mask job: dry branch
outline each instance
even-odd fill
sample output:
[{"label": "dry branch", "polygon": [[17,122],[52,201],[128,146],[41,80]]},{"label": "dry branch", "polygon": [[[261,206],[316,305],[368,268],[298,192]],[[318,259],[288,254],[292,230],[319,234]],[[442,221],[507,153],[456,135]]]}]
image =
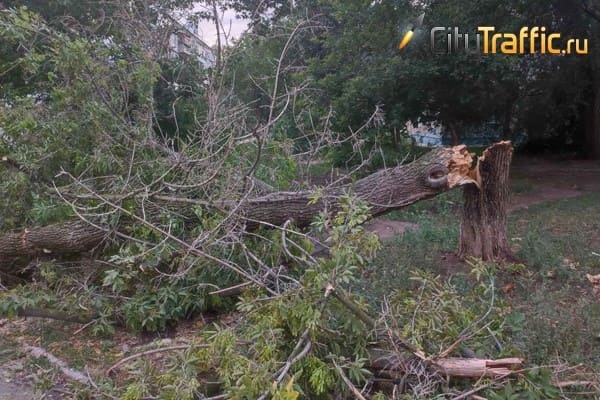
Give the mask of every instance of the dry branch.
[{"label": "dry branch", "polygon": [[121,359],[115,363],[105,370],[105,374],[108,375],[114,370],[122,365],[127,363],[133,360],[155,354],[165,352],[181,350],[186,350],[191,348],[208,347],[204,345],[197,345],[185,344],[183,345],[179,345],[162,348],[153,349],[134,354]]},{"label": "dry branch", "polygon": [[86,317],[74,315],[69,314],[58,311],[52,310],[36,307],[22,307],[17,309],[16,315],[20,317],[44,318],[80,324],[87,324],[93,321],[93,316]]},{"label": "dry branch", "polygon": [[43,357],[47,359],[51,364],[59,368],[60,370],[68,379],[87,385],[91,383],[91,381],[89,377],[78,371],[69,368],[67,364],[42,348],[34,346],[24,345],[23,347],[25,351],[31,354],[35,357]]},{"label": "dry branch", "polygon": [[333,362],[334,366],[336,370],[346,385],[354,395],[354,397],[358,400],[366,400],[366,399],[362,394],[354,385],[350,380],[345,374],[340,366],[334,361]]}]

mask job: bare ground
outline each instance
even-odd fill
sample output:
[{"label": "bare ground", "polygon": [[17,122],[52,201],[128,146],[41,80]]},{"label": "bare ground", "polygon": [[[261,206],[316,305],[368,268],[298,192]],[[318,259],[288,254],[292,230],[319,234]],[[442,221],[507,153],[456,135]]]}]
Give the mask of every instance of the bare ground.
[{"label": "bare ground", "polygon": [[0,381],[0,400],[31,400],[35,399],[30,387],[21,383],[17,384],[9,382]]},{"label": "bare ground", "polygon": [[513,187],[527,189],[521,192],[515,191],[512,196],[510,209],[514,210],[524,208],[547,201],[578,196],[585,193],[600,193],[600,161],[584,160],[554,161],[532,158],[517,158],[513,164],[511,175]]},{"label": "bare ground", "polygon": [[24,376],[23,358],[19,353],[19,349],[14,346],[14,341],[7,341],[5,338],[10,335],[12,330],[20,330],[22,323],[18,321],[10,322],[5,319],[0,319],[0,400],[30,400],[35,399],[33,390],[30,384],[30,379]]}]

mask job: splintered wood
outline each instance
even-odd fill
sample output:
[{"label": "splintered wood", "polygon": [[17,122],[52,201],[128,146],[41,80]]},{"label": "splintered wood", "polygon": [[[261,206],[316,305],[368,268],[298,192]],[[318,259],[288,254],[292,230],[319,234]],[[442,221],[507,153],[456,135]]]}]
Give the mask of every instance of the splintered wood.
[{"label": "splintered wood", "polygon": [[471,257],[480,258],[485,261],[512,262],[516,260],[512,252],[508,241],[507,226],[507,207],[509,196],[509,173],[513,150],[511,143],[506,141],[494,144],[487,148],[478,160],[474,175],[479,185],[466,185],[463,189],[463,204],[458,255],[462,260]]},{"label": "splintered wood", "polygon": [[477,168],[472,168],[474,154],[469,152],[464,144],[450,148],[451,154],[448,164],[448,187],[451,188],[461,185],[472,183],[476,184],[478,187],[480,186],[478,177]]},{"label": "splintered wood", "polygon": [[494,378],[509,375],[513,373],[523,365],[525,359],[519,358],[507,358],[494,360],[471,358],[455,358],[449,357],[435,360],[434,364],[440,371],[444,375],[450,377],[476,378],[489,377]]}]

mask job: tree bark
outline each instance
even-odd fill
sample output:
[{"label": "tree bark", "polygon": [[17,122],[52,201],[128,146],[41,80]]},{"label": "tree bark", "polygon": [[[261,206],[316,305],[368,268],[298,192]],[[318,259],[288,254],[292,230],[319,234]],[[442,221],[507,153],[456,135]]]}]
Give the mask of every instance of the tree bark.
[{"label": "tree bark", "polygon": [[323,210],[336,211],[339,205],[340,194],[351,193],[367,202],[371,208],[371,215],[375,217],[437,195],[459,185],[475,182],[471,176],[472,157],[464,145],[448,148],[437,148],[411,163],[379,171],[351,184],[325,190],[321,199],[313,204],[308,204],[315,191],[289,192],[278,192],[250,200],[242,207],[243,213],[248,221],[248,228],[253,229],[261,221],[276,225],[280,225],[290,220],[298,227],[308,226],[316,214]]},{"label": "tree bark", "polygon": [[584,135],[585,151],[587,157],[591,159],[600,159],[600,84],[593,89],[594,95],[594,99],[588,110],[587,115]]},{"label": "tree bark", "polygon": [[34,228],[27,228],[17,233],[6,233],[0,240],[0,268],[5,270],[16,264],[22,265],[23,261],[42,256],[47,257],[57,255],[63,256],[70,254],[75,254],[91,250],[103,242],[106,237],[106,231],[98,229],[82,221],[69,221],[69,222]]},{"label": "tree bark", "polygon": [[[321,198],[313,204],[309,204],[313,191],[289,192],[277,192],[246,200],[239,208],[240,217],[247,221],[247,229],[254,229],[262,223],[273,225],[281,225],[290,220],[300,227],[308,226],[316,214],[322,210],[335,211],[339,206],[339,197],[345,193],[350,193],[366,201],[370,206],[373,217],[437,195],[458,185],[475,182],[471,176],[472,156],[463,145],[449,148],[438,148],[411,163],[379,171],[353,183],[324,190]],[[35,228],[29,228],[17,233],[9,233],[0,238],[0,270],[14,270],[29,259],[42,256],[58,257],[62,255],[89,251],[102,243],[107,237],[108,232],[80,221],[71,221],[64,223]],[[218,205],[225,208],[237,206],[239,203],[225,201]],[[180,199],[183,207],[194,199]],[[156,200],[167,201],[157,195]]]},{"label": "tree bark", "polygon": [[466,185],[463,190],[463,203],[458,254],[459,258],[476,257],[485,260],[510,261],[515,259],[510,248],[507,233],[507,208],[509,196],[509,172],[513,149],[511,143],[505,141],[493,145],[484,151],[483,155],[479,158],[476,168],[478,185],[472,184]]}]

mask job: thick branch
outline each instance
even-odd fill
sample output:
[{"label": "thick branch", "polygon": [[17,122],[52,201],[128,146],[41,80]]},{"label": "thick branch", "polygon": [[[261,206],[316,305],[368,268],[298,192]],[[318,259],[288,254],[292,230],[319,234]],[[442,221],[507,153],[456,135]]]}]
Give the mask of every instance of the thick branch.
[{"label": "thick branch", "polygon": [[45,350],[39,347],[34,346],[24,345],[24,350],[30,353],[35,357],[43,357],[47,359],[52,365],[56,367],[69,379],[80,383],[85,385],[90,384],[91,381],[89,377],[80,372],[70,368],[68,366],[65,362],[59,359]]},{"label": "thick branch", "polygon": [[0,259],[14,257],[18,257],[22,255],[39,256],[52,254],[56,252],[57,254],[78,253],[90,250],[102,242],[106,235],[105,231],[92,228],[87,223],[77,221],[37,228],[27,229],[17,233],[9,233],[5,235],[0,242]]},{"label": "thick branch", "polygon": [[249,229],[255,228],[256,223],[251,221],[262,221],[277,225],[281,225],[290,219],[298,226],[308,226],[317,213],[325,209],[335,211],[339,204],[339,196],[348,191],[367,202],[371,207],[371,215],[375,217],[437,195],[458,185],[476,182],[469,176],[472,160],[471,156],[464,145],[450,148],[438,148],[411,163],[379,171],[351,184],[325,190],[321,199],[313,204],[309,204],[314,191],[290,192],[279,192],[248,200],[242,211],[249,221]]},{"label": "thick branch", "polygon": [[468,358],[457,358],[449,357],[435,360],[434,364],[439,368],[439,372],[444,376],[452,377],[473,378],[480,379],[478,378],[489,377],[494,378],[509,375],[521,367],[524,362],[523,358],[508,358],[492,360],[488,359]]},{"label": "thick branch", "polygon": [[74,315],[67,314],[62,312],[35,307],[27,307],[23,308],[19,308],[16,313],[17,316],[22,317],[44,318],[58,320],[62,321],[75,323],[84,324],[88,323],[93,320],[93,317],[85,317]]},{"label": "thick branch", "polygon": [[15,264],[22,264],[24,260],[42,256],[53,256],[79,253],[91,250],[103,242],[106,237],[106,232],[93,227],[82,221],[70,221],[65,223],[50,225],[45,227],[27,228],[19,232],[11,232],[0,238],[0,268],[5,269]]}]

